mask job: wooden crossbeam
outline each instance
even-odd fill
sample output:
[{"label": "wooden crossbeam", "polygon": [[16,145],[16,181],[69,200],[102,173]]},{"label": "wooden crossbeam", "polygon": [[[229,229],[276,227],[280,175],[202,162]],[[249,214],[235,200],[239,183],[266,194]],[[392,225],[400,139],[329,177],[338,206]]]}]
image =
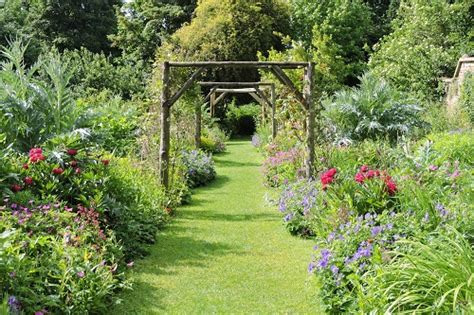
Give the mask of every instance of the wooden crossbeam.
[{"label": "wooden crossbeam", "polygon": [[167,105],[170,107],[184,94],[195,81],[205,68],[203,67],[199,67],[188,79],[184,84],[168,101]]},{"label": "wooden crossbeam", "polygon": [[216,92],[221,93],[227,92],[228,93],[236,93],[240,94],[245,93],[255,93],[256,91],[256,89],[254,88],[240,88],[236,89],[226,88],[218,88],[217,87]]},{"label": "wooden crossbeam", "polygon": [[305,99],[303,95],[296,87],[291,80],[281,68],[281,67],[277,66],[273,66],[272,65],[271,70],[280,82],[288,87],[291,91],[296,97],[298,101],[302,104],[305,109],[306,107],[306,103]]},{"label": "wooden crossbeam", "polygon": [[246,87],[265,86],[272,86],[275,84],[271,82],[201,82],[203,81],[197,83],[202,86],[207,86],[228,87]]},{"label": "wooden crossbeam", "polygon": [[265,68],[269,68],[273,66],[278,66],[282,68],[294,69],[301,68],[308,66],[308,62],[272,62],[250,61],[207,61],[205,62],[169,62],[169,66],[174,67],[204,67],[208,68],[217,67],[244,67]]}]

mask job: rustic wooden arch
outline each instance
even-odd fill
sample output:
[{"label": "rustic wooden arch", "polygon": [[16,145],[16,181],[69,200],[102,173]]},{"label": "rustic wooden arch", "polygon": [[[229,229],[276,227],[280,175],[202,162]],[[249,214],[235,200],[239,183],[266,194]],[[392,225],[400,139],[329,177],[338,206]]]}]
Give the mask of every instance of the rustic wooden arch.
[{"label": "rustic wooden arch", "polygon": [[[211,118],[215,113],[215,109],[219,102],[223,100],[226,95],[235,93],[236,94],[250,94],[262,107],[262,120],[264,124],[266,122],[267,114],[266,110],[268,106],[271,112],[272,134],[272,138],[275,139],[277,133],[276,118],[275,120],[276,110],[276,97],[275,84],[271,82],[198,82],[199,86],[211,87],[211,88],[205,99],[205,102],[209,101]],[[200,119],[201,113],[200,108],[196,108],[196,146],[199,147],[199,142],[201,131]],[[270,100],[264,93],[263,89],[268,89],[270,93]]]},{"label": "rustic wooden arch", "polygon": [[[314,161],[314,153],[315,135],[314,137],[315,112],[313,104],[313,77],[314,63],[310,62],[270,62],[248,61],[184,62],[173,62],[165,61],[162,65],[162,77],[161,112],[160,121],[161,125],[159,165],[160,173],[160,182],[166,188],[168,188],[169,180],[169,166],[170,132],[170,110],[172,106],[191,86],[197,79],[205,69],[230,67],[237,68],[253,68],[271,71],[280,82],[288,87],[298,101],[299,101],[306,112],[306,140],[305,173],[308,178],[312,176]],[[180,88],[172,96],[170,88],[170,71],[172,67],[179,68],[190,68],[195,69],[192,74]],[[303,91],[300,91],[286,74],[283,69],[299,69],[304,68],[304,86]]]}]

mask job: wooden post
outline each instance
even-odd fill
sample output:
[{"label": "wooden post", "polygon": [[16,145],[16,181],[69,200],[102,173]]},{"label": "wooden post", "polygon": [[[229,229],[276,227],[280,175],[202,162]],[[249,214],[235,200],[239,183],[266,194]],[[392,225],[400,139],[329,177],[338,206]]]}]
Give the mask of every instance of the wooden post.
[{"label": "wooden post", "polygon": [[196,149],[199,149],[201,145],[201,106],[199,102],[196,102],[195,109],[195,141]]},{"label": "wooden post", "polygon": [[272,138],[274,141],[277,135],[277,132],[276,117],[275,118],[276,112],[276,96],[275,87],[273,84],[271,87],[271,97],[272,111],[271,115],[272,125]]},{"label": "wooden post", "polygon": [[314,169],[315,147],[315,111],[313,101],[313,74],[314,64],[310,61],[305,69],[304,82],[304,93],[306,112],[306,124],[307,128],[306,133],[306,146],[305,169],[307,178],[312,178]]},{"label": "wooden post", "polygon": [[214,110],[215,104],[216,94],[215,90],[211,92],[210,99],[210,116],[213,117],[214,115]]},{"label": "wooden post", "polygon": [[163,71],[162,75],[162,79],[161,108],[161,112],[160,121],[161,125],[160,146],[159,167],[160,179],[160,183],[168,190],[169,178],[169,161],[170,139],[170,107],[168,103],[170,95],[170,68],[169,63],[165,61],[162,67]]}]

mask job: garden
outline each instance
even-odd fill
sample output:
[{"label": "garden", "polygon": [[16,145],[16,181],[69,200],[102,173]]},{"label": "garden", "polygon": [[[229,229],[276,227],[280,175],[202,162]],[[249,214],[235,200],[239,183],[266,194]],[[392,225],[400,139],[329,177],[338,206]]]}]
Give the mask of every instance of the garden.
[{"label": "garden", "polygon": [[[0,314],[301,313],[356,314],[473,314],[474,310],[474,34],[473,3],[467,0],[399,1],[334,0],[190,1],[45,1],[6,0],[0,12]],[[223,93],[214,100],[219,82],[238,82],[252,86],[241,94]],[[163,64],[185,62],[217,62],[217,66],[194,69],[179,67],[168,69]],[[221,61],[259,62],[268,66],[243,68],[222,66]],[[260,81],[275,89],[270,96],[254,85]],[[310,64],[311,69],[294,66],[275,70],[272,65],[291,65]],[[455,85],[456,104],[445,101]],[[466,60],[467,70],[459,70],[458,59]]]}]

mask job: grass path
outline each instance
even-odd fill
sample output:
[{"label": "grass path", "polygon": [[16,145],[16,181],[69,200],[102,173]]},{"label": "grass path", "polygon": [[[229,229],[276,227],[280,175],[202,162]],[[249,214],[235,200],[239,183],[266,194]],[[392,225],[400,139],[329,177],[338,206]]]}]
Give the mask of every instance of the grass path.
[{"label": "grass path", "polygon": [[310,257],[312,243],[289,235],[281,224],[281,217],[274,208],[265,205],[264,198],[266,191],[262,183],[260,170],[261,158],[248,142],[233,141],[228,144],[228,152],[215,157],[218,177],[212,184],[196,190],[191,204],[178,209],[176,217],[171,225],[161,232],[150,256],[136,263],[132,276],[135,282],[134,289],[123,296],[124,302],[113,314],[145,314],[170,313],[174,314],[245,313],[263,313],[320,314],[316,290],[307,275],[307,267]]}]

